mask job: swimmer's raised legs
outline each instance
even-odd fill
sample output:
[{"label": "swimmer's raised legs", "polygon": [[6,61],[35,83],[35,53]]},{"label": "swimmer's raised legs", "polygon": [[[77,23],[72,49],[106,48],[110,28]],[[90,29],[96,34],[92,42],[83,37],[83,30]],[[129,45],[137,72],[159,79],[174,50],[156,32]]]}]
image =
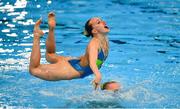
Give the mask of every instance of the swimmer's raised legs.
[{"label": "swimmer's raised legs", "polygon": [[32,50],[30,60],[30,64],[29,68],[30,66],[29,70],[30,69],[34,68],[40,65],[40,60],[41,56],[40,49],[40,37],[44,34],[42,30],[41,31],[39,27],[41,23],[41,19],[40,19],[35,23],[34,30],[34,37]]},{"label": "swimmer's raised legs", "polygon": [[55,20],[55,16],[54,13],[49,13],[48,17],[49,31],[48,37],[46,43],[46,60],[52,64],[40,64],[41,55],[40,50],[40,37],[44,34],[42,30],[40,30],[41,19],[40,19],[35,23],[34,30],[34,34],[32,50],[30,58],[29,71],[32,75],[42,79],[51,81],[64,80],[68,80],[81,77],[80,76],[80,73],[73,68],[69,63],[69,61],[68,63],[69,57],[60,56],[56,55],[55,51],[55,46],[54,29],[56,24]]},{"label": "swimmer's raised legs", "polygon": [[51,63],[56,63],[57,61],[57,55],[55,54],[56,50],[55,46],[56,48],[55,42],[54,31],[56,24],[55,18],[55,14],[52,12],[51,11],[48,15],[48,19],[49,31],[48,36],[46,42],[46,60]]}]

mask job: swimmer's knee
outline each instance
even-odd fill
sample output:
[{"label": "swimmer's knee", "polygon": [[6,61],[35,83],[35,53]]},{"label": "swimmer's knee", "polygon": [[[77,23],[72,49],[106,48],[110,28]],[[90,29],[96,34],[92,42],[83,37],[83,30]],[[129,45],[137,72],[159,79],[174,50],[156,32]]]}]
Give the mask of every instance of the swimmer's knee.
[{"label": "swimmer's knee", "polygon": [[29,67],[29,73],[34,76],[37,76],[38,72],[38,68],[35,68]]},{"label": "swimmer's knee", "polygon": [[34,68],[30,67],[29,68],[29,73],[32,75],[36,74],[35,73]]},{"label": "swimmer's knee", "polygon": [[49,59],[50,55],[47,51],[45,55],[47,61],[49,62]]},{"label": "swimmer's knee", "polygon": [[54,53],[50,53],[46,52],[46,60],[51,63],[56,63],[58,60],[57,55]]}]

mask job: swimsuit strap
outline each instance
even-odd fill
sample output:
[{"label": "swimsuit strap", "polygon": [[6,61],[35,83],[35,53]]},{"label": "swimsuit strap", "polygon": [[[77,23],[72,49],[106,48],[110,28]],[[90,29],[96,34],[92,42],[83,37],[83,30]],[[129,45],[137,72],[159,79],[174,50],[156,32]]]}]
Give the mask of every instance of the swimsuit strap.
[{"label": "swimsuit strap", "polygon": [[102,49],[103,48],[99,49],[98,58],[96,61],[96,64],[99,69],[103,63],[105,59],[106,58]]},{"label": "swimsuit strap", "polygon": [[102,61],[98,59],[97,58],[96,64],[98,68],[99,69],[100,69],[102,64],[103,64],[103,61]]},{"label": "swimsuit strap", "polygon": [[102,48],[97,51],[99,51],[98,55],[98,59],[102,60],[103,62],[105,60],[106,56],[105,56]]}]

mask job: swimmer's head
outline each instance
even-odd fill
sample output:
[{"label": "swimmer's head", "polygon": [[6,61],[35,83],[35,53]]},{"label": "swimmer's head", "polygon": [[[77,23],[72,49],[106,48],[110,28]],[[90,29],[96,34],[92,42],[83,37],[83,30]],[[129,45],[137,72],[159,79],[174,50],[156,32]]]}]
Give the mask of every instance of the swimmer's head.
[{"label": "swimmer's head", "polygon": [[116,91],[120,90],[120,84],[118,82],[114,81],[108,81],[110,82],[106,82],[101,85],[101,90],[107,90],[112,91]]},{"label": "swimmer's head", "polygon": [[110,31],[108,26],[106,25],[105,21],[104,21],[101,19],[97,17],[95,17],[90,19],[86,22],[85,27],[83,34],[88,37],[92,36],[92,38],[94,34],[106,34]]}]

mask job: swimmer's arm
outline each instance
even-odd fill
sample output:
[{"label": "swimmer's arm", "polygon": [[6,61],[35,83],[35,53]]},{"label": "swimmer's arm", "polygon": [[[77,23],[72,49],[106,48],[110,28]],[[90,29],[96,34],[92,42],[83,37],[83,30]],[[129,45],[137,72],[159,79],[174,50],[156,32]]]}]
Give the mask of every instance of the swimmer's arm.
[{"label": "swimmer's arm", "polygon": [[[89,58],[89,64],[92,70],[95,75],[95,77],[94,82],[97,83],[98,86],[101,80],[101,73],[100,73],[98,68],[96,64],[96,61],[98,57],[98,47],[96,42],[94,41],[92,42],[91,42],[88,48]],[[97,87],[96,85],[95,89]]]}]

